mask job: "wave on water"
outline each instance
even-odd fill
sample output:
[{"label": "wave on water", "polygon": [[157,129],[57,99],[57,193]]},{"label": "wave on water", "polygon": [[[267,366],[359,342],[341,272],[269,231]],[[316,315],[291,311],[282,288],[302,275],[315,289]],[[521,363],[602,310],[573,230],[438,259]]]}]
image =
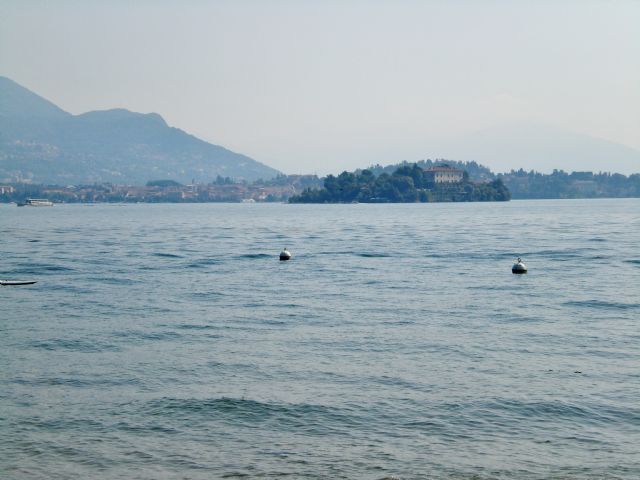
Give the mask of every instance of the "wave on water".
[{"label": "wave on water", "polygon": [[317,253],[320,255],[333,255],[331,256],[340,255],[349,255],[362,257],[367,258],[381,258],[390,257],[394,256],[388,253],[370,252],[345,251],[344,251],[322,251]]},{"label": "wave on water", "polygon": [[572,301],[566,302],[562,305],[568,306],[572,306],[588,308],[606,309],[619,310],[623,310],[636,309],[640,308],[640,303],[633,303],[611,302],[599,300],[588,300],[584,301]]},{"label": "wave on water", "polygon": [[[337,407],[303,403],[266,402],[249,399],[224,397],[200,399],[194,398],[181,399],[164,397],[147,402],[140,407],[146,415],[158,416],[180,422],[195,423],[207,421],[249,426],[266,424],[272,431],[292,431],[312,435],[332,434],[350,436],[356,431],[360,433],[378,431],[418,430],[449,437],[463,437],[469,434],[469,429],[476,429],[482,425],[494,431],[512,432],[523,419],[536,419],[541,426],[550,421],[567,424],[594,425],[614,424],[640,426],[640,409],[596,404],[573,404],[561,401],[524,401],[508,399],[495,399],[477,402],[420,405],[417,409],[398,408],[395,415],[384,414],[387,407],[383,405],[366,407],[346,406]],[[535,426],[529,424],[528,429],[536,430]]]},{"label": "wave on water", "polygon": [[92,430],[103,429],[105,428],[104,423],[90,418],[62,418],[58,417],[50,418],[45,418],[35,417],[33,418],[24,418],[20,419],[20,426],[22,427],[43,429],[49,431],[54,431],[77,430],[81,431],[86,430],[89,426]]},{"label": "wave on water", "polygon": [[[65,282],[63,283],[47,282],[46,286],[47,290],[51,292],[55,291],[67,293],[81,294],[85,294],[92,293],[94,290],[84,287],[79,287]],[[78,317],[81,315],[77,315]]]},{"label": "wave on water", "polygon": [[178,324],[173,327],[175,328],[183,330],[217,330],[219,327],[213,325],[199,324]]},{"label": "wave on water", "polygon": [[99,277],[87,277],[86,280],[93,282],[98,282],[102,284],[121,285],[132,285],[136,284],[141,283],[141,280],[135,280],[131,278],[127,278],[122,276],[118,277],[113,277],[101,276]]},{"label": "wave on water", "polygon": [[307,434],[323,434],[340,429],[348,430],[349,426],[353,426],[363,421],[356,416],[352,415],[344,409],[303,403],[297,404],[266,402],[242,398],[232,398],[226,397],[207,399],[191,399],[169,398],[165,397],[147,402],[143,407],[144,413],[165,418],[185,419],[193,416],[195,422],[198,418],[205,417],[212,420],[245,425],[258,424],[268,422],[271,428],[276,429],[288,430],[294,428]]},{"label": "wave on water", "polygon": [[211,301],[223,297],[227,296],[227,294],[215,291],[211,291],[207,292],[192,292],[189,296],[191,299],[205,301]]},{"label": "wave on water", "polygon": [[130,330],[128,331],[113,332],[113,336],[121,338],[125,341],[135,342],[148,341],[163,341],[174,340],[183,336],[177,332],[165,331],[148,332],[140,331]]},{"label": "wave on water", "polygon": [[235,258],[242,259],[257,259],[270,258],[274,258],[278,255],[273,254],[257,253],[250,253],[248,254],[241,254],[236,256]]},{"label": "wave on water", "polygon": [[78,226],[70,226],[66,227],[63,227],[55,228],[51,230],[53,233],[60,234],[74,233],[81,232],[82,228]]},{"label": "wave on water", "polygon": [[9,273],[22,274],[46,274],[62,272],[71,272],[75,270],[72,268],[58,265],[39,263],[20,263],[16,266],[21,267],[15,269]]},{"label": "wave on water", "polygon": [[153,256],[165,258],[185,258],[181,255],[177,254],[165,253],[160,252],[156,252],[152,254]]},{"label": "wave on water", "polygon": [[551,420],[558,422],[577,422],[582,425],[586,423],[594,425],[601,424],[615,423],[623,425],[635,425],[640,426],[640,409],[636,407],[617,407],[612,405],[594,404],[574,404],[559,400],[539,401],[524,401],[509,399],[497,399],[474,406],[471,411],[499,411],[507,413],[507,417],[514,416],[520,418],[535,418]]},{"label": "wave on water", "polygon": [[21,378],[14,379],[11,383],[22,385],[40,387],[46,387],[55,386],[80,388],[112,386],[135,385],[140,384],[139,380],[132,378],[102,378],[95,376],[91,378],[53,377]]},{"label": "wave on water", "polygon": [[[633,407],[618,407],[601,404],[582,404],[570,403],[558,400],[538,401],[528,401],[497,398],[487,400],[456,403],[435,404],[422,411],[415,411],[409,415],[398,412],[391,425],[384,428],[397,427],[404,429],[422,431],[437,435],[443,435],[449,438],[464,438],[472,431],[484,430],[488,432],[511,435],[517,432],[535,436],[542,432],[547,432],[547,427],[551,421],[560,429],[572,429],[577,425],[599,427],[614,425],[628,427],[633,425],[640,426],[640,409]],[[587,439],[599,443],[598,435],[594,435]]]},{"label": "wave on water", "polygon": [[120,351],[120,348],[115,345],[106,343],[98,342],[93,340],[81,339],[48,339],[50,340],[35,341],[28,344],[32,348],[41,349],[51,351],[56,351],[61,350],[83,352],[88,353],[92,353],[108,351]]},{"label": "wave on water", "polygon": [[218,264],[222,263],[220,259],[216,258],[206,258],[204,259],[200,259],[192,262],[186,265],[187,268],[204,268],[209,266]]},{"label": "wave on water", "polygon": [[594,248],[584,248],[561,250],[546,250],[536,251],[524,253],[520,256],[536,257],[535,256],[541,257],[552,258],[557,261],[561,261],[570,260],[578,258],[583,258],[586,252],[591,251],[596,251],[594,246]]}]

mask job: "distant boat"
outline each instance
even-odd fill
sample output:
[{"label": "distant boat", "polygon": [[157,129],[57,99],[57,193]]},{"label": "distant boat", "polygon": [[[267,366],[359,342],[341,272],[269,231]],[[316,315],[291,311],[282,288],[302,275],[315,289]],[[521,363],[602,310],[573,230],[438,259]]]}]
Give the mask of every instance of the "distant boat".
[{"label": "distant boat", "polygon": [[5,286],[25,285],[29,285],[37,283],[37,281],[33,281],[27,280],[28,281],[22,280],[0,280],[0,285]]},{"label": "distant boat", "polygon": [[53,202],[50,201],[46,199],[27,199],[23,202],[19,202],[18,201],[17,206],[21,207],[22,206],[54,206]]}]

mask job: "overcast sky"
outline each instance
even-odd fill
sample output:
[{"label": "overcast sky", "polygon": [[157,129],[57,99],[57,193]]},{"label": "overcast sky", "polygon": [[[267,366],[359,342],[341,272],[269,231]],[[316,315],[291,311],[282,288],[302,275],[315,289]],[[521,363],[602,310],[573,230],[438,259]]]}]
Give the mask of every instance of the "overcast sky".
[{"label": "overcast sky", "polygon": [[523,122],[542,123],[617,142],[640,150],[640,0],[438,1],[261,0],[206,1],[58,1],[0,0],[0,72],[74,114],[91,110],[124,107],[136,112],[158,112],[172,125],[290,173],[326,173],[370,165],[447,155],[432,149],[440,141],[498,125]]}]

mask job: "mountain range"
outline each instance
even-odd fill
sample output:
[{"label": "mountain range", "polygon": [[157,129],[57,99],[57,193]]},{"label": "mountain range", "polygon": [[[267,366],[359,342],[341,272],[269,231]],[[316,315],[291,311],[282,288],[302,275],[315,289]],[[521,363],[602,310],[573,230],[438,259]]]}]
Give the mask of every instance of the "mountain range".
[{"label": "mountain range", "polygon": [[171,179],[182,183],[195,182],[211,182],[218,176],[250,181],[275,177],[280,172],[249,157],[206,142],[177,128],[170,127],[158,113],[141,114],[124,109],[93,111],[78,115],[72,115],[45,99],[5,77],[0,77],[0,182],[23,182],[53,184],[86,184],[107,182],[139,185],[155,179]]},{"label": "mountain range", "polygon": [[[109,182],[120,184],[141,185],[150,180],[174,180],[181,183],[209,183],[219,176],[248,181],[274,178],[280,172],[249,157],[199,139],[177,128],[170,127],[158,113],[143,114],[121,109],[93,111],[74,116],[8,78],[0,76],[0,183],[88,184]],[[624,145],[542,124],[511,124],[466,134],[458,138],[431,142],[426,152],[438,158],[472,160],[488,166],[497,172],[520,168],[545,172],[553,170],[634,173],[640,172],[640,152]]]}]

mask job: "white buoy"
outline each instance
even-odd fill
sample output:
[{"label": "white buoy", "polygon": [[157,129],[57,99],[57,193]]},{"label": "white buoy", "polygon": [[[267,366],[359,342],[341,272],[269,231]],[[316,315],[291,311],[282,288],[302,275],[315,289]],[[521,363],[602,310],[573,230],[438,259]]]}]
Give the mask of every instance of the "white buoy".
[{"label": "white buoy", "polygon": [[521,258],[518,257],[516,261],[517,262],[513,264],[512,269],[512,273],[517,274],[522,274],[527,273],[527,265],[522,262]]},{"label": "white buoy", "polygon": [[282,261],[290,260],[292,256],[292,254],[288,251],[286,247],[280,252],[279,259]]}]

